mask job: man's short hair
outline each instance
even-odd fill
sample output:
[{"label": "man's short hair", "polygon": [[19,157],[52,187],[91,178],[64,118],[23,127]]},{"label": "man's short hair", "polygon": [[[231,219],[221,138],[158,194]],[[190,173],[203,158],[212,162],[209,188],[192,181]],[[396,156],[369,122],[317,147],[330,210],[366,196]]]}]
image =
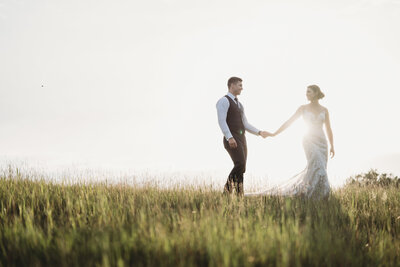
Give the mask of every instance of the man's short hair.
[{"label": "man's short hair", "polygon": [[229,89],[231,85],[232,84],[236,84],[238,82],[242,82],[242,79],[238,77],[233,77],[229,78],[227,83],[228,87]]}]

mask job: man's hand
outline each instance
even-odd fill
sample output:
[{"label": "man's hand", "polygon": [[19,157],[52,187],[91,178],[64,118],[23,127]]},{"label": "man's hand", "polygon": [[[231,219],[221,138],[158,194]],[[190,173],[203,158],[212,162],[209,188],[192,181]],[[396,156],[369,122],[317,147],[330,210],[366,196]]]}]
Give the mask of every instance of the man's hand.
[{"label": "man's hand", "polygon": [[230,147],[233,148],[237,148],[237,144],[234,138],[232,136],[228,141]]},{"label": "man's hand", "polygon": [[268,137],[269,136],[273,136],[270,132],[266,131],[260,131],[260,135],[264,138]]}]

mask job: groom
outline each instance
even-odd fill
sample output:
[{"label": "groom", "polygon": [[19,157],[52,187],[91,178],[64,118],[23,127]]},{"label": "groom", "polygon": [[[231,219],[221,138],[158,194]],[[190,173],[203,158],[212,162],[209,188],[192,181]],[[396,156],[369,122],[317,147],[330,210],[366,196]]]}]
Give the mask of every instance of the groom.
[{"label": "groom", "polygon": [[229,175],[226,183],[224,187],[224,193],[232,194],[234,190],[239,196],[243,196],[243,175],[246,169],[247,153],[247,147],[245,133],[246,130],[251,133],[265,138],[271,134],[266,131],[261,131],[249,124],[245,115],[243,105],[238,101],[237,97],[243,89],[242,83],[242,79],[237,77],[231,77],[228,81],[228,86],[229,90],[228,94],[221,98],[216,105],[218,117],[218,122],[224,136],[223,140],[224,146],[231,158],[234,164],[234,166]]}]

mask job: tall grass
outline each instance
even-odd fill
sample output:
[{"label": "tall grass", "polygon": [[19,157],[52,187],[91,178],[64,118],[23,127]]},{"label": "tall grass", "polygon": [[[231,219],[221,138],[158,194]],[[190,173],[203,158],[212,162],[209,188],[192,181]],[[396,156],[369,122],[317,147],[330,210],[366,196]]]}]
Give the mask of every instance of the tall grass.
[{"label": "tall grass", "polygon": [[400,265],[400,193],[397,187],[389,187],[349,185],[332,193],[329,199],[319,201],[299,198],[266,197],[252,198],[227,197],[211,188],[183,188],[162,189],[155,186],[133,186],[97,184],[82,184],[68,185],[33,179],[15,172],[0,176],[0,266],[40,265],[63,266],[189,266],[197,265],[226,266],[354,266]]}]

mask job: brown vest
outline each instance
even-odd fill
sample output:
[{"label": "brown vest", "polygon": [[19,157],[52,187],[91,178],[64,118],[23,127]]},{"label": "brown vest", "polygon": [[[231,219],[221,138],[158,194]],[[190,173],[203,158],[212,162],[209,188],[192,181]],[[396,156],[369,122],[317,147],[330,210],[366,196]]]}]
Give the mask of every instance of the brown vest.
[{"label": "brown vest", "polygon": [[229,108],[227,112],[227,116],[226,121],[229,128],[231,132],[234,137],[240,137],[244,136],[245,132],[245,128],[243,124],[242,118],[243,110],[239,108],[235,101],[231,99],[228,95],[224,96],[227,98],[230,104]]}]

